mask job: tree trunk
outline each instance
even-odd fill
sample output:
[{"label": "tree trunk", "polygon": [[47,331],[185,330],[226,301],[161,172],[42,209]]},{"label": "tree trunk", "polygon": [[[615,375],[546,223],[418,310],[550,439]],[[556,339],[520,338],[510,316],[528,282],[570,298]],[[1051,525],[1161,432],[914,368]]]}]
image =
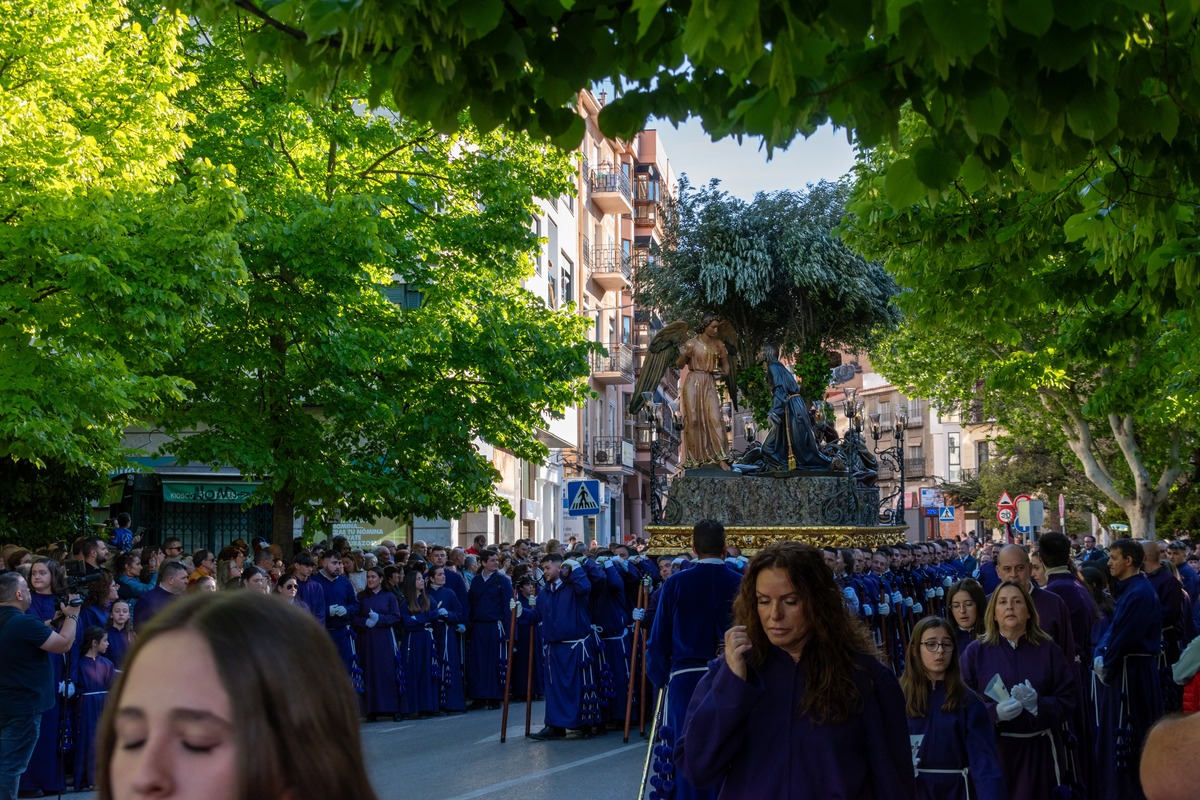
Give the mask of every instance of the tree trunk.
[{"label": "tree trunk", "polygon": [[1145,504],[1134,501],[1124,508],[1130,524],[1130,534],[1132,538],[1149,541],[1154,541],[1156,537],[1156,513],[1159,503]]},{"label": "tree trunk", "polygon": [[281,546],[286,557],[290,557],[293,553],[294,505],[294,493],[291,488],[286,486],[274,492],[273,501],[272,543]]}]

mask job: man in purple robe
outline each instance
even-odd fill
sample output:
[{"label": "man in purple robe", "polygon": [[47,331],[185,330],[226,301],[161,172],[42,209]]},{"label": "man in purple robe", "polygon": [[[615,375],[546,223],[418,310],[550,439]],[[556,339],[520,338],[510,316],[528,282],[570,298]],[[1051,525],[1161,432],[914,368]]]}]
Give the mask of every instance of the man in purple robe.
[{"label": "man in purple robe", "polygon": [[1117,585],[1114,592],[1116,602],[1110,625],[1096,645],[1093,667],[1098,678],[1097,701],[1099,724],[1097,730],[1097,763],[1099,771],[1099,786],[1103,800],[1145,800],[1138,773],[1138,757],[1148,729],[1163,713],[1161,686],[1157,662],[1161,649],[1161,614],[1158,598],[1149,580],[1141,571],[1144,555],[1142,547],[1132,539],[1122,539],[1110,546],[1108,568]]},{"label": "man in purple robe", "polygon": [[[1161,611],[1163,651],[1168,665],[1176,663],[1188,639],[1185,628],[1185,620],[1188,616],[1187,601],[1181,582],[1163,562],[1162,551],[1158,542],[1142,542],[1145,558],[1142,568],[1158,597]],[[1164,693],[1163,699],[1165,712],[1179,711],[1182,700],[1182,691],[1167,675],[1168,671],[1165,666],[1159,671],[1163,675]]]},{"label": "man in purple robe", "polygon": [[[705,519],[694,526],[692,541],[698,559],[692,568],[673,574],[663,585],[647,646],[646,664],[648,677],[658,690],[666,692],[660,735],[665,745],[673,748],[677,734],[681,731],[694,690],[707,670],[708,662],[714,658],[731,622],[733,601],[740,586],[741,576],[724,563],[725,531],[721,522]],[[717,797],[717,788],[699,790],[680,776],[676,781],[676,800]]]},{"label": "man in purple robe", "polygon": [[323,588],[319,582],[312,580],[312,576],[316,570],[316,559],[309,553],[303,552],[296,555],[293,561],[294,570],[297,581],[297,599],[324,627],[325,623],[326,605]]},{"label": "man in purple robe", "polygon": [[186,593],[188,578],[188,568],[180,561],[167,560],[161,564],[157,574],[158,584],[139,599],[134,610],[134,619],[137,629],[141,629],[169,603]]},{"label": "man in purple robe", "polygon": [[485,549],[480,555],[481,572],[471,581],[468,593],[470,616],[466,671],[468,695],[474,700],[469,709],[499,708],[503,696],[504,676],[508,667],[506,646],[510,620],[510,603],[514,598],[512,583],[499,569],[499,557],[497,551]]},{"label": "man in purple robe", "polygon": [[586,735],[592,731],[599,712],[595,702],[585,709],[585,700],[590,679],[592,696],[596,696],[593,660],[594,641],[592,635],[588,600],[592,585],[583,567],[575,560],[564,561],[559,553],[543,555],[541,566],[546,578],[546,587],[539,596],[538,607],[545,650],[543,683],[545,694],[545,726],[530,737],[542,741],[565,738],[569,729],[579,729]]},{"label": "man in purple robe", "polygon": [[325,602],[324,612],[325,626],[347,669],[347,674],[353,679],[356,665],[352,630],[350,624],[358,609],[358,601],[353,586],[342,573],[341,557],[338,551],[331,549],[322,552],[320,559],[321,569],[310,579],[322,589]]}]

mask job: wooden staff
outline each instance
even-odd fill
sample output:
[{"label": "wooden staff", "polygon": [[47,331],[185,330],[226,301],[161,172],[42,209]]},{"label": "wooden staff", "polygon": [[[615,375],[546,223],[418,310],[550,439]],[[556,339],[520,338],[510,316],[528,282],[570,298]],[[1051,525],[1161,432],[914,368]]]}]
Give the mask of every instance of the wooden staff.
[{"label": "wooden staff", "polygon": [[[638,644],[641,633],[641,619],[635,619],[631,650],[630,672],[628,684],[623,741],[628,743],[632,719],[632,710],[636,681],[638,657]],[[644,583],[640,583],[637,597],[636,608],[644,611],[646,588]]]},{"label": "wooden staff", "polygon": [[519,590],[514,589],[513,602],[518,604],[512,607],[507,649],[507,657],[502,714],[502,725],[500,735],[500,742],[504,743],[506,739],[507,723],[509,706],[512,671],[512,661],[514,649],[517,616],[519,605],[517,597]]},{"label": "wooden staff", "polygon": [[533,703],[532,683],[534,668],[534,663],[536,650],[537,628],[537,624],[530,625],[529,647],[527,671],[525,730],[525,736],[529,737],[531,732],[532,701]]}]

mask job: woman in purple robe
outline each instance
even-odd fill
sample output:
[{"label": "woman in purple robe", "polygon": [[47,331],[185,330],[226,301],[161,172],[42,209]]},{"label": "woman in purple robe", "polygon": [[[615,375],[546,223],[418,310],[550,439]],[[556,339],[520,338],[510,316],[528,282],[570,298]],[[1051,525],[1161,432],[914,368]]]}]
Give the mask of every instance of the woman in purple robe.
[{"label": "woman in purple robe", "polygon": [[96,782],[96,732],[116,671],[111,661],[104,656],[109,645],[105,628],[93,626],[84,631],[81,646],[85,654],[80,660],[78,689],[79,695],[78,718],[74,756],[74,788],[76,792],[90,790]]},{"label": "woman in purple robe", "polygon": [[866,627],[851,615],[819,548],[786,540],[762,549],[749,565],[734,604],[734,627],[726,632],[724,656],[713,660],[693,695],[673,756],[682,776],[697,787],[720,786],[720,800],[760,800],[764,798],[863,800],[915,800],[915,786],[902,693],[893,674],[883,665]]},{"label": "woman in purple robe", "polygon": [[955,637],[960,627],[937,617],[927,617],[918,622],[912,633],[912,645],[906,654],[906,669],[900,681],[905,697],[909,735],[917,773],[917,795],[920,800],[1007,800],[1008,796],[998,756],[993,723],[983,702],[962,681]]},{"label": "woman in purple robe", "polygon": [[982,697],[995,724],[998,735],[998,750],[1011,796],[1025,800],[1050,800],[1056,797],[1056,788],[1069,784],[1063,728],[1079,702],[1077,685],[1071,665],[1059,647],[1039,626],[1036,608],[1026,586],[1006,580],[993,594],[985,614],[985,637],[967,647],[962,663],[963,676],[968,686]]},{"label": "woman in purple robe", "polygon": [[110,610],[109,625],[106,631],[108,638],[108,648],[105,655],[113,664],[116,669],[120,670],[126,654],[135,641],[135,635],[132,627],[130,602],[126,600],[116,600]]},{"label": "woman in purple robe", "polygon": [[398,651],[394,627],[400,620],[400,609],[394,594],[383,589],[383,570],[377,567],[366,570],[366,587],[358,596],[359,604],[353,622],[357,635],[356,644],[364,675],[364,703],[368,722],[385,715],[398,717],[401,712],[400,691],[397,674]]},{"label": "woman in purple robe", "polygon": [[457,595],[454,590],[446,585],[446,568],[442,566],[431,566],[428,573],[429,589],[428,593],[432,606],[439,613],[434,625],[434,644],[439,666],[439,684],[438,688],[439,706],[442,712],[451,713],[466,712],[462,654],[460,639],[461,631],[465,631],[462,609]]},{"label": "woman in purple robe", "polygon": [[406,602],[401,611],[401,623],[404,632],[401,647],[404,688],[401,699],[402,713],[408,716],[426,716],[439,714],[439,698],[440,666],[434,646],[434,621],[441,616],[448,616],[448,610],[434,607],[425,591],[425,577],[418,571],[408,571],[405,576],[403,584]]},{"label": "woman in purple robe", "polygon": [[112,603],[118,599],[119,593],[119,586],[114,579],[111,573],[106,570],[102,570],[98,573],[101,577],[89,582],[83,606],[80,610],[79,629],[85,631],[90,627],[106,628],[109,623],[109,614]]},{"label": "woman in purple robe", "polygon": [[985,633],[984,614],[987,604],[987,599],[980,584],[971,578],[965,578],[952,585],[946,595],[949,611],[955,632],[956,652],[960,658],[970,644]]},{"label": "woman in purple robe", "polygon": [[[64,737],[70,739],[70,716],[66,709],[66,700],[60,693],[54,706],[42,714],[38,739],[28,766],[19,783],[19,792],[32,794],[43,793],[47,795],[61,793],[66,786],[60,746]],[[55,595],[65,591],[64,576],[57,560],[37,556],[31,564],[28,580],[31,590],[31,604],[27,613],[49,623],[59,613]],[[51,654],[49,658],[53,671],[53,684],[57,692],[65,687],[68,662],[73,666],[78,654],[74,651],[69,654]],[[61,630],[61,620],[51,626],[56,632]]]}]

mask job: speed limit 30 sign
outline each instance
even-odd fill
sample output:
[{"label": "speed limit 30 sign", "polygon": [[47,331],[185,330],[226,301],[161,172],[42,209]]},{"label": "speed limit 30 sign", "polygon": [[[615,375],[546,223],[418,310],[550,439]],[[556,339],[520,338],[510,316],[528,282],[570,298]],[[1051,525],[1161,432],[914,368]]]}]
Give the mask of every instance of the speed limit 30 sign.
[{"label": "speed limit 30 sign", "polygon": [[998,508],[997,513],[997,518],[999,522],[1006,525],[1012,523],[1016,517],[1016,513],[1014,508],[1007,506]]}]

